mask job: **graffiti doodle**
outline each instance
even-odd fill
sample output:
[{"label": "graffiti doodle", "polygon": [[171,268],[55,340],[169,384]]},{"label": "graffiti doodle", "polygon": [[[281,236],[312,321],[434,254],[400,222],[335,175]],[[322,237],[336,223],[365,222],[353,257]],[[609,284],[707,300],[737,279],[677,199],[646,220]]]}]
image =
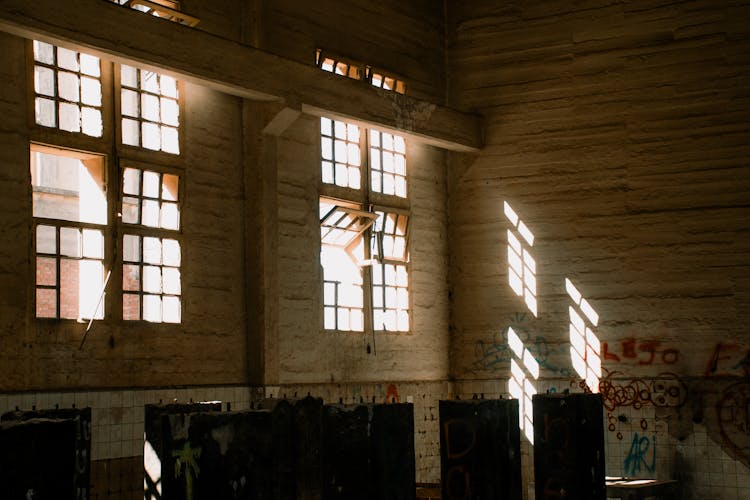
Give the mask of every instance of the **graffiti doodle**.
[{"label": "graffiti doodle", "polygon": [[735,458],[750,468],[750,382],[744,381],[732,385],[725,390],[716,406],[716,415],[718,419],[719,427],[724,449]]},{"label": "graffiti doodle", "polygon": [[200,469],[198,465],[197,460],[201,455],[202,448],[192,448],[189,442],[185,442],[183,448],[172,452],[172,456],[176,458],[175,465],[175,478],[179,478],[182,474],[184,470],[186,485],[186,500],[193,500],[193,479],[198,477],[200,473]]},{"label": "graffiti doodle", "polygon": [[706,371],[706,376],[750,376],[750,346],[744,345],[717,343],[710,357]]},{"label": "graffiti doodle", "polygon": [[608,342],[602,342],[602,361],[628,362],[635,363],[639,365],[666,364],[675,364],[679,359],[679,351],[674,348],[662,348],[661,342],[654,340],[640,341],[633,338],[628,338],[621,341],[619,347],[610,346]]},{"label": "graffiti doodle", "polygon": [[662,373],[656,378],[650,380],[640,379],[633,379],[622,382],[616,379],[619,372],[612,371],[600,381],[599,391],[602,395],[605,408],[611,412],[618,407],[631,406],[637,409],[649,404],[659,407],[681,407],[687,399],[687,385],[674,373]]},{"label": "graffiti doodle", "polygon": [[[639,476],[643,470],[644,473],[653,473],[656,465],[656,436],[654,435],[652,439],[644,435],[640,436],[637,432],[634,434],[630,449],[628,454],[624,461],[624,471],[626,476]],[[650,455],[650,464],[649,461],[649,453]]]}]

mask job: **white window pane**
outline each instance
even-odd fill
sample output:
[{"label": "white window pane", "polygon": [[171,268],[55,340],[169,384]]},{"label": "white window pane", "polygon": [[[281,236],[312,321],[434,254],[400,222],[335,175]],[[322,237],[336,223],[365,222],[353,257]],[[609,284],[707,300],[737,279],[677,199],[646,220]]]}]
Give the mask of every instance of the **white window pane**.
[{"label": "white window pane", "polygon": [[81,238],[80,231],[75,228],[62,227],[60,230],[60,251],[61,255],[72,257],[81,257]]},{"label": "white window pane", "polygon": [[98,304],[103,282],[104,270],[102,262],[97,260],[82,260],[79,264],[79,315],[83,318],[89,318],[93,317],[97,319],[103,318],[103,301]]},{"label": "white window pane", "polygon": [[335,283],[324,283],[324,305],[335,305],[335,296],[336,298],[335,289]]},{"label": "white window pane", "polygon": [[33,43],[34,55],[35,60],[46,64],[53,65],[54,63],[54,49],[53,45],[43,42],[35,40]]},{"label": "white window pane", "polygon": [[397,316],[395,310],[386,310],[384,313],[383,318],[385,326],[384,329],[390,331],[396,331],[397,327]]},{"label": "white window pane", "polygon": [[52,226],[37,225],[36,240],[36,252],[39,253],[55,254],[57,246],[56,237],[56,229]]},{"label": "white window pane", "polygon": [[178,205],[175,203],[166,203],[166,202],[162,204],[161,215],[161,226],[162,228],[175,230],[179,229],[179,214]]},{"label": "white window pane", "polygon": [[373,307],[380,308],[384,307],[383,300],[383,290],[382,286],[373,286]]},{"label": "white window pane", "polygon": [[348,169],[345,164],[337,163],[336,166],[335,176],[336,184],[340,186],[344,186],[344,187],[348,186]]},{"label": "white window pane", "polygon": [[400,197],[405,198],[406,196],[406,179],[398,175],[395,179],[396,184],[395,189],[395,194]]},{"label": "white window pane", "polygon": [[177,297],[163,297],[163,321],[167,323],[181,323],[181,300]]},{"label": "white window pane", "polygon": [[162,253],[161,242],[158,238],[152,237],[143,237],[143,262],[151,264],[162,264]]},{"label": "white window pane", "polygon": [[[380,145],[380,132],[379,132],[375,130],[370,130],[370,142],[371,146],[375,147],[379,147]],[[370,150],[374,152],[374,149]]]},{"label": "white window pane", "polygon": [[163,200],[172,201],[177,201],[178,197],[179,183],[179,178],[177,175],[169,174],[163,174],[162,179],[162,188],[161,195]]},{"label": "white window pane", "polygon": [[163,285],[162,286],[163,294],[180,295],[181,291],[181,281],[180,270],[176,268],[165,267],[162,270]]},{"label": "white window pane", "polygon": [[352,310],[351,315],[351,322],[350,326],[352,331],[364,331],[364,318],[363,311],[359,310]]},{"label": "white window pane", "polygon": [[73,132],[80,132],[80,107],[74,104],[60,102],[59,105],[59,127],[63,130]]},{"label": "white window pane", "polygon": [[156,293],[162,293],[162,281],[161,268],[154,266],[143,266],[143,289],[145,292]]},{"label": "white window pane", "polygon": [[404,154],[405,152],[405,141],[403,137],[399,136],[394,136],[394,149],[399,153]]},{"label": "white window pane", "polygon": [[177,99],[178,96],[177,83],[175,79],[169,76],[161,75],[161,95],[172,98]]},{"label": "white window pane", "polygon": [[381,168],[380,154],[380,150],[375,148],[370,148],[370,165],[373,170],[380,170]]},{"label": "white window pane", "polygon": [[140,262],[141,258],[140,253],[140,237],[133,235],[124,235],[123,240],[123,260],[127,262]]},{"label": "white window pane", "polygon": [[348,163],[355,166],[360,166],[361,162],[360,153],[360,149],[358,144],[348,143],[347,148],[347,153]]},{"label": "white window pane", "polygon": [[160,176],[157,172],[150,171],[143,171],[142,178],[143,176],[143,196],[153,198],[159,198]]},{"label": "white window pane", "polygon": [[161,146],[161,132],[158,124],[148,122],[144,122],[141,124],[142,132],[142,146],[148,149],[155,150],[159,150]]},{"label": "white window pane", "polygon": [[398,315],[397,319],[398,323],[398,331],[409,331],[409,315],[407,311],[398,311]]},{"label": "white window pane", "polygon": [[350,325],[349,318],[350,320],[349,310],[341,307],[338,311],[338,329],[341,330],[346,331],[350,330]]},{"label": "white window pane", "polygon": [[52,69],[40,66],[35,66],[35,92],[42,95],[53,96],[55,95],[54,72]]},{"label": "white window pane", "polygon": [[121,96],[121,111],[122,115],[127,116],[134,117],[138,117],[138,94],[134,91],[126,89],[122,89]]},{"label": "white window pane", "polygon": [[334,151],[336,162],[347,162],[347,151],[348,149],[345,141],[340,140],[336,140],[334,146],[335,151]]},{"label": "white window pane", "polygon": [[356,143],[358,143],[360,139],[360,133],[358,125],[349,124],[347,127],[347,140]]},{"label": "white window pane", "polygon": [[360,171],[358,167],[349,167],[349,181],[348,183],[350,188],[356,189],[360,189],[361,186]]},{"label": "white window pane", "polygon": [[406,158],[402,155],[397,154],[393,156],[394,160],[395,170],[396,173],[402,176],[406,174],[405,159]]},{"label": "white window pane", "polygon": [[179,154],[179,148],[178,129],[172,127],[164,126],[161,127],[162,139],[162,150],[169,153],[175,154]]},{"label": "white window pane", "polygon": [[140,201],[138,198],[130,197],[123,197],[122,208],[122,222],[130,224],[139,224],[139,219]]},{"label": "white window pane", "polygon": [[332,144],[333,144],[332,140],[324,136],[321,140],[321,148],[322,158],[326,160],[333,160],[333,148]]},{"label": "white window pane", "polygon": [[144,295],[143,300],[143,319],[147,321],[154,322],[162,322],[161,303],[161,297],[154,295]]},{"label": "white window pane", "polygon": [[35,98],[35,116],[37,124],[48,127],[55,127],[56,125],[55,102],[52,100],[40,98]]},{"label": "white window pane", "polygon": [[333,167],[332,163],[327,161],[322,161],[322,181],[325,183],[333,183]]},{"label": "white window pane", "polygon": [[381,284],[383,283],[382,278],[383,280],[382,266],[380,265],[374,265],[372,270],[373,272],[373,283],[376,284]]},{"label": "white window pane", "polygon": [[99,58],[88,54],[80,53],[80,59],[81,73],[91,76],[95,77],[99,77],[101,73],[100,68],[100,62]]},{"label": "white window pane", "polygon": [[101,106],[102,100],[101,87],[101,83],[96,79],[85,77],[81,77],[81,100],[83,104],[87,104],[93,106]]},{"label": "white window pane", "polygon": [[383,188],[382,192],[385,194],[391,195],[395,194],[395,183],[393,174],[383,174]]},{"label": "white window pane", "polygon": [[141,116],[146,119],[150,121],[156,122],[160,121],[160,105],[159,98],[153,95],[144,93],[145,94],[141,94]]},{"label": "white window pane", "polygon": [[179,107],[177,101],[171,99],[165,98],[161,98],[161,122],[168,125],[179,126]]},{"label": "white window pane", "polygon": [[158,94],[160,91],[159,87],[158,74],[151,71],[145,70],[139,70],[141,78],[140,84],[140,88],[144,90]]},{"label": "white window pane", "polygon": [[393,154],[389,152],[385,151],[382,154],[383,167],[383,171],[386,172],[392,173],[395,171],[394,164]]},{"label": "white window pane", "polygon": [[386,307],[392,308],[396,307],[398,303],[397,299],[396,288],[387,286],[385,288],[385,303]]},{"label": "white window pane", "polygon": [[84,134],[94,137],[101,137],[103,132],[103,126],[102,122],[101,111],[97,109],[87,107],[83,107],[81,111],[82,113],[81,119],[82,123],[82,130]]},{"label": "white window pane", "polygon": [[78,58],[78,53],[74,51],[60,47],[57,47],[57,65],[62,68],[70,70],[75,72],[79,71]]},{"label": "white window pane", "polygon": [[331,136],[332,132],[332,120],[322,117],[321,118],[320,120],[321,134],[327,136]]},{"label": "white window pane", "polygon": [[382,145],[383,149],[392,150],[393,150],[393,135],[388,133],[383,133],[382,136]]},{"label": "white window pane", "polygon": [[181,251],[180,246],[178,241],[173,239],[165,239],[162,241],[163,249],[163,264],[168,266],[179,267],[181,264]]},{"label": "white window pane", "polygon": [[378,172],[373,171],[372,173],[371,171],[371,187],[372,191],[377,192],[381,192],[382,188],[381,183],[381,174]]},{"label": "white window pane", "polygon": [[139,125],[138,121],[127,119],[122,119],[122,142],[127,145],[138,146],[140,143],[139,139],[140,137],[139,129]]},{"label": "white window pane", "polygon": [[128,87],[137,88],[137,72],[136,68],[122,64],[121,69],[121,84]]},{"label": "white window pane", "polygon": [[335,121],[334,124],[335,137],[338,139],[344,139],[347,137],[346,124],[343,122],[339,121]]},{"label": "white window pane", "polygon": [[384,311],[380,309],[373,310],[373,326],[375,330],[381,330],[385,329],[385,324]]},{"label": "white window pane", "polygon": [[68,101],[75,102],[79,102],[80,98],[79,92],[80,88],[79,77],[75,74],[67,72],[58,71],[57,75],[58,85],[58,96]]},{"label": "white window pane", "polygon": [[388,264],[383,267],[385,267],[385,283],[388,285],[396,285],[396,266]]},{"label": "white window pane", "polygon": [[159,206],[159,202],[155,200],[143,200],[142,213],[142,224],[151,227],[159,227],[159,219],[160,213]]},{"label": "white window pane", "polygon": [[401,287],[408,287],[408,276],[406,266],[401,265],[397,267],[397,285]]},{"label": "white window pane", "polygon": [[324,307],[324,329],[336,329],[336,311],[334,307]]},{"label": "white window pane", "polygon": [[397,305],[399,309],[405,310],[409,309],[409,305],[408,290],[404,288],[397,288],[397,301],[398,301]]},{"label": "white window pane", "polygon": [[103,234],[100,230],[83,229],[83,256],[86,257],[99,259],[103,259],[104,255],[104,239]]},{"label": "white window pane", "polygon": [[123,172],[123,191],[125,194],[140,195],[140,183],[141,171],[138,169],[129,168],[125,168]]}]

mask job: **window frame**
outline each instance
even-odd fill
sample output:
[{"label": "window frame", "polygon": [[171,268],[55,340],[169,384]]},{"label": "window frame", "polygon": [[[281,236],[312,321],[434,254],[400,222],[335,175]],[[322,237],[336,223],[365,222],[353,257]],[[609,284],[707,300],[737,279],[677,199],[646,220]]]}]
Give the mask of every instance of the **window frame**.
[{"label": "window frame", "polygon": [[[178,168],[122,158],[118,166],[118,185],[116,207],[119,214],[116,221],[116,235],[117,245],[119,249],[114,267],[119,270],[117,283],[119,296],[118,304],[119,318],[123,323],[132,324],[181,325],[184,316],[185,308],[184,292],[185,288],[182,284],[182,277],[184,273],[184,257],[183,216],[185,193],[184,171]],[[180,306],[180,321],[175,323],[162,321],[157,322],[144,319],[143,310],[143,296],[147,294],[143,289],[143,268],[146,264],[142,252],[138,264],[141,270],[140,279],[141,283],[139,291],[124,290],[124,265],[136,263],[124,259],[124,238],[127,234],[141,238],[141,250],[143,246],[142,237],[176,240],[180,248],[180,264],[177,268],[180,272],[181,289],[179,294]],[[127,168],[137,169],[143,171],[156,172],[162,175],[166,174],[178,176],[177,191],[177,204],[179,216],[179,229],[169,229],[144,225],[140,216],[140,223],[129,223],[123,221],[122,212],[123,201],[126,196],[124,188],[124,173]],[[124,296],[139,294],[139,319],[126,319],[124,311]],[[164,295],[172,296],[175,294],[166,294],[162,292],[158,294],[162,299]],[[141,187],[141,192],[137,198],[143,199]],[[165,267],[162,263],[159,267]]]},{"label": "window frame", "polygon": [[[317,120],[318,132],[317,150],[318,156],[319,202],[325,201],[363,207],[362,211],[374,214],[378,211],[402,214],[408,217],[405,239],[405,260],[383,259],[375,259],[371,254],[374,222],[360,236],[363,240],[365,256],[364,260],[360,265],[362,272],[364,327],[363,331],[342,330],[325,328],[324,307],[325,309],[324,289],[325,279],[323,266],[320,267],[321,299],[320,303],[321,319],[321,331],[344,334],[370,335],[377,333],[400,335],[410,335],[413,331],[413,317],[412,268],[410,256],[411,224],[411,209],[410,170],[407,163],[405,178],[407,189],[405,198],[381,193],[371,189],[371,171],[369,155],[370,149],[370,130],[399,135],[395,132],[372,127],[330,116],[322,116]],[[358,126],[360,138],[360,188],[356,189],[323,182],[322,164],[323,158],[321,119],[340,121]],[[405,265],[408,277],[409,329],[405,331],[377,329],[374,324],[373,280],[372,267],[385,264]],[[323,246],[322,238],[318,236],[319,256]],[[408,156],[408,143],[404,155]],[[321,215],[320,222],[324,221]]]},{"label": "window frame", "polygon": [[[59,298],[56,303],[56,318],[37,316],[37,264],[37,225],[49,225],[64,227],[95,228],[102,231],[104,238],[104,255],[101,260],[104,268],[104,317],[94,321],[107,325],[116,324],[121,327],[128,325],[154,329],[177,328],[183,324],[187,308],[184,280],[186,266],[184,238],[183,239],[186,172],[185,165],[185,83],[178,75],[174,75],[177,84],[179,117],[178,134],[179,154],[150,150],[140,146],[123,145],[121,138],[122,117],[120,106],[120,65],[94,51],[68,44],[61,44],[38,37],[25,40],[27,126],[28,130],[27,168],[30,175],[32,164],[32,151],[41,150],[60,155],[101,157],[103,189],[107,205],[106,223],[102,225],[62,220],[32,217],[29,246],[32,263],[29,270],[35,286],[29,296],[28,314],[31,320],[58,325],[75,323],[76,319],[60,317]],[[35,40],[100,58],[102,105],[102,137],[97,137],[36,124],[35,101],[36,97],[34,44]],[[180,303],[181,311],[179,323],[158,323],[123,319],[123,263],[122,244],[124,233],[153,236],[151,229],[165,232],[157,237],[177,240],[180,245],[181,258],[180,267],[181,284]],[[123,223],[120,215],[123,193],[122,185],[124,166],[178,175],[178,206],[180,221],[178,230],[165,230]],[[59,290],[59,263],[55,286],[42,287]],[[33,214],[33,194],[28,203]],[[133,67],[143,70],[137,63],[131,63]],[[44,224],[47,219],[54,224]],[[55,256],[43,254],[51,258]]]}]

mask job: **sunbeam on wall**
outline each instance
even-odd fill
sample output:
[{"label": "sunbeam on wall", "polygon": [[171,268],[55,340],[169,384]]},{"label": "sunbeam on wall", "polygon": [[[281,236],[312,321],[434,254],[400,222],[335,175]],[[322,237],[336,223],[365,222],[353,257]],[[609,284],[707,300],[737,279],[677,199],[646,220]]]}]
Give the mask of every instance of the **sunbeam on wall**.
[{"label": "sunbeam on wall", "polygon": [[523,298],[526,305],[530,312],[536,317],[537,313],[536,262],[531,253],[531,248],[534,242],[534,235],[507,202],[504,202],[504,214],[512,225],[512,229],[508,229],[507,233],[508,243],[508,269],[509,285],[518,296]]},{"label": "sunbeam on wall", "polygon": [[566,290],[574,305],[569,307],[570,323],[569,327],[571,345],[570,350],[573,367],[592,392],[598,392],[599,384],[602,374],[600,353],[601,349],[600,342],[593,329],[598,325],[599,316],[570,280],[566,277],[565,282]]},{"label": "sunbeam on wall", "polygon": [[533,417],[532,396],[537,393],[536,389],[533,383],[540,376],[539,365],[513,329],[508,327],[507,337],[509,345],[513,353],[511,360],[511,376],[508,382],[508,391],[512,397],[519,400],[519,426],[523,431],[529,442],[533,445]]}]

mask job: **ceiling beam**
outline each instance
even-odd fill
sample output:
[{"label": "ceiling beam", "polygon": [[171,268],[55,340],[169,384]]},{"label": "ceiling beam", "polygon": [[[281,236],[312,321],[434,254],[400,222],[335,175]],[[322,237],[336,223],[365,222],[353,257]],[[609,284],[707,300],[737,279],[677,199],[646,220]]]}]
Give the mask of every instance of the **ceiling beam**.
[{"label": "ceiling beam", "polygon": [[478,151],[482,146],[480,118],[476,115],[465,113],[436,104],[376,88],[365,83],[322,71],[312,64],[306,65],[228,39],[152,16],[102,0],[1,0],[0,5],[0,30],[22,37],[39,39],[63,46],[76,47],[118,62],[125,62],[172,74],[182,79],[253,100],[278,101],[312,114],[323,114],[355,121],[418,138],[429,144],[455,151]]}]

